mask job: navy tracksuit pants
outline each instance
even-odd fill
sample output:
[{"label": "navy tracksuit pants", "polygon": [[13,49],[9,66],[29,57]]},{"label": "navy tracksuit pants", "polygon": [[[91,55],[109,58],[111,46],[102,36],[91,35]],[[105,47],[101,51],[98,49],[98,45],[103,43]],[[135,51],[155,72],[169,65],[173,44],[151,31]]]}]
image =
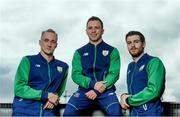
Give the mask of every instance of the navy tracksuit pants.
[{"label": "navy tracksuit pants", "polygon": [[80,89],[72,95],[66,107],[63,115],[66,116],[77,116],[81,114],[81,112],[85,109],[89,109],[96,101],[96,105],[98,105],[101,110],[104,111],[107,116],[120,116],[124,115],[122,113],[120,104],[116,95],[114,91],[110,90],[108,90],[99,95],[95,100],[91,100],[87,98],[85,94],[86,92]]}]

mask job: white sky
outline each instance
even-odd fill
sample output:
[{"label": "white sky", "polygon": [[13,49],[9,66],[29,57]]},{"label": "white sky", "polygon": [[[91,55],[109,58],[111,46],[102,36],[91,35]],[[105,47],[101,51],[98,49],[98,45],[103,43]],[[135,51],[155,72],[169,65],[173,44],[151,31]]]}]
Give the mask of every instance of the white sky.
[{"label": "white sky", "polygon": [[38,40],[40,39],[41,31],[52,28],[59,34],[59,39],[58,41],[59,45],[55,52],[55,57],[68,63],[70,67],[67,87],[68,95],[70,95],[77,89],[77,85],[74,84],[71,79],[71,62],[74,51],[88,42],[88,39],[85,32],[85,28],[87,19],[92,16],[98,16],[103,20],[105,32],[103,36],[104,41],[118,48],[121,54],[121,63],[122,61],[120,78],[116,84],[117,88],[117,95],[126,92],[126,74],[127,64],[132,60],[127,50],[125,40],[125,34],[131,30],[136,30],[140,31],[145,35],[147,44],[146,48],[146,52],[155,56],[158,56],[164,63],[167,71],[166,78],[166,89],[163,97],[164,101],[180,101],[179,85],[180,79],[179,71],[180,67],[180,55],[178,51],[180,50],[180,17],[179,13],[180,9],[180,0],[111,0],[1,0],[0,3],[0,102],[12,102],[13,96],[13,87],[14,77],[16,70],[21,58],[26,55],[37,54],[39,50]]}]

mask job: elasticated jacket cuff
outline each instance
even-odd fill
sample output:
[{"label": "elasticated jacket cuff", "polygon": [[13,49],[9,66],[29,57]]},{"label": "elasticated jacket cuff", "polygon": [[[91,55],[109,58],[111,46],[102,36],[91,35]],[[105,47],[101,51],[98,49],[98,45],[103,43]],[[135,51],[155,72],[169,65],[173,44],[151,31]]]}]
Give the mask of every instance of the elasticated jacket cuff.
[{"label": "elasticated jacket cuff", "polygon": [[95,89],[93,89],[94,91],[97,95],[98,97],[101,93]]},{"label": "elasticated jacket cuff", "polygon": [[94,86],[96,82],[93,80],[91,80],[89,84],[89,88],[94,89]]},{"label": "elasticated jacket cuff", "polygon": [[126,99],[126,103],[130,106],[128,99],[127,97]]},{"label": "elasticated jacket cuff", "polygon": [[48,97],[48,92],[44,91],[43,90],[41,97],[42,102],[43,101],[47,101]]}]

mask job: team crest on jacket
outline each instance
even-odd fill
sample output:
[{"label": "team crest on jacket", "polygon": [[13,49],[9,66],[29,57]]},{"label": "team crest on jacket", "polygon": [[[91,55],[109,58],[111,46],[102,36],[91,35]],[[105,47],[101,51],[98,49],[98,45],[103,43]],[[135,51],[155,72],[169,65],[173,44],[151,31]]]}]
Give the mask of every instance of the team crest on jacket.
[{"label": "team crest on jacket", "polygon": [[144,69],[145,65],[143,65],[139,68],[139,72],[140,72]]},{"label": "team crest on jacket", "polygon": [[59,66],[57,66],[57,70],[60,74],[63,70],[63,68]]},{"label": "team crest on jacket", "polygon": [[103,50],[102,52],[103,56],[107,56],[109,53],[109,51],[107,50]]}]

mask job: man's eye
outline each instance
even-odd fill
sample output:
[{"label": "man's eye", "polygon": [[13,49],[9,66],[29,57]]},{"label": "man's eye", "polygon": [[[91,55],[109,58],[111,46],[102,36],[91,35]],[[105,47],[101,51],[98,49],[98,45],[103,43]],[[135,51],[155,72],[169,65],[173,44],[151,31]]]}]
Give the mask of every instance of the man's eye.
[{"label": "man's eye", "polygon": [[56,41],[51,41],[51,43],[56,43]]},{"label": "man's eye", "polygon": [[137,40],[136,42],[135,40],[135,43],[139,43],[140,41],[141,40]]},{"label": "man's eye", "polygon": [[47,38],[46,40],[45,38],[44,42],[48,42]]},{"label": "man's eye", "polygon": [[95,27],[95,29],[100,29],[100,27]]}]

